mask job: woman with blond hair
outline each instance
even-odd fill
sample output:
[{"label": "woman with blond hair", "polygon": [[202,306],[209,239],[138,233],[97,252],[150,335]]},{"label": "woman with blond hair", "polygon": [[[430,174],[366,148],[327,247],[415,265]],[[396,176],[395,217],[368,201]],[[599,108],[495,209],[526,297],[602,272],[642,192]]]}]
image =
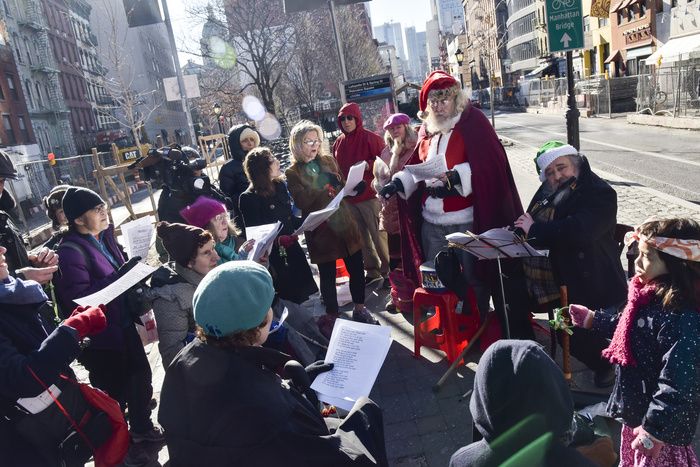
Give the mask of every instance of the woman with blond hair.
[{"label": "woman with blond hair", "polygon": [[[387,184],[396,173],[403,169],[414,150],[418,139],[417,133],[410,125],[410,117],[402,113],[389,115],[383,126],[385,133],[384,137],[386,145],[380,157],[384,164],[375,162],[373,188],[378,192]],[[400,224],[396,196],[388,199],[381,198],[381,209],[379,215],[380,229],[387,232],[390,261],[391,270],[397,269],[401,263]],[[392,290],[391,298],[386,305],[387,311],[395,312],[399,304],[398,291]]]},{"label": "woman with blond hair", "polygon": [[[357,225],[344,200],[338,210],[325,222],[313,230],[305,232],[309,255],[312,263],[317,264],[320,278],[320,289],[327,313],[319,319],[319,328],[324,335],[330,336],[335,320],[339,315],[335,282],[335,264],[337,259],[343,259],[350,276],[350,290],[354,307],[352,316],[354,320],[367,323],[378,324],[376,320],[364,306],[365,295],[364,268],[362,256],[362,239]],[[293,127],[290,136],[290,149],[293,160],[292,164],[286,171],[288,187],[295,204],[302,212],[303,217],[315,211],[325,208],[329,203],[344,187],[344,181],[334,158],[322,153],[323,133],[321,127],[307,120],[302,120]],[[361,193],[365,188],[364,180],[355,187],[355,196]]]}]

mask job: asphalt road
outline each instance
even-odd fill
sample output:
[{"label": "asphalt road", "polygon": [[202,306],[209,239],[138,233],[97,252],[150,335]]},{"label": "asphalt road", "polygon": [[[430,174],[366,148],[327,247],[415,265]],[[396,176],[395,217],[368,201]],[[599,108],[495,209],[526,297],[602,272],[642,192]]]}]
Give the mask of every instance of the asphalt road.
[{"label": "asphalt road", "polygon": [[[700,132],[628,124],[623,116],[616,118],[580,118],[580,133],[581,149],[593,166],[622,177],[630,181],[694,203],[700,204]],[[533,159],[537,148],[550,139],[566,140],[566,123],[563,115],[496,112],[496,128],[498,133],[533,148]]]}]

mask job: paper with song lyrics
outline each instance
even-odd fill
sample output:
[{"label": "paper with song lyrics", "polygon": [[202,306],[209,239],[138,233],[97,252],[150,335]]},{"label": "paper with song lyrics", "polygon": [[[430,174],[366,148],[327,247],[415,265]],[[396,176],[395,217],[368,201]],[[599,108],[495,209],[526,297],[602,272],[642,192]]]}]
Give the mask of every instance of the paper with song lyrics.
[{"label": "paper with song lyrics", "polygon": [[369,395],[391,345],[391,331],[390,327],[371,325],[338,318],[335,323],[326,357],[325,362],[334,364],[334,368],[330,371],[319,375],[314,381],[311,388],[316,391],[320,400],[347,410],[351,410],[355,402],[361,397]]},{"label": "paper with song lyrics", "polygon": [[80,306],[97,306],[101,304],[106,305],[119,296],[146,278],[157,269],[145,263],[137,263],[131,270],[114,282],[99,291],[84,297],[78,298],[73,301]]},{"label": "paper with song lyrics", "polygon": [[440,155],[431,158],[420,164],[406,165],[403,170],[411,174],[415,182],[419,182],[436,178],[440,175],[444,174],[448,170],[445,157]]}]

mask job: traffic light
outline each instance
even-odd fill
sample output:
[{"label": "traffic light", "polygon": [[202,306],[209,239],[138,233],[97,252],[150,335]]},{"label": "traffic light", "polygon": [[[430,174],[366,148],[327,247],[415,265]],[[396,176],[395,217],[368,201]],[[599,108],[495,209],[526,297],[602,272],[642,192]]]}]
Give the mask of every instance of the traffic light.
[{"label": "traffic light", "polygon": [[55,155],[53,152],[49,152],[51,153],[48,153],[48,157],[49,165],[52,166],[56,165],[56,160]]}]

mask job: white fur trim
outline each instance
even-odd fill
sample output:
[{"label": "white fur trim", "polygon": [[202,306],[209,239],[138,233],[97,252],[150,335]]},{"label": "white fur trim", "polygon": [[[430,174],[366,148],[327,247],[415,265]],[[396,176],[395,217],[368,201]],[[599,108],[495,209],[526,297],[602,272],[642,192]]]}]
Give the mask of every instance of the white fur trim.
[{"label": "white fur trim", "polygon": [[572,146],[567,144],[556,148],[551,149],[545,152],[537,158],[537,164],[540,169],[539,177],[541,182],[546,181],[545,171],[550,164],[560,157],[570,155],[577,155],[578,151]]},{"label": "white fur trim", "polygon": [[417,184],[414,180],[412,175],[407,172],[403,171],[398,171],[392,179],[397,178],[400,180],[403,185],[404,189],[404,193],[398,192],[398,195],[403,199],[408,199],[415,191],[417,187]]},{"label": "white fur trim", "polygon": [[460,184],[456,185],[455,188],[461,196],[466,197],[472,193],[471,169],[469,163],[466,162],[456,165],[451,169],[457,171],[460,177]]}]

